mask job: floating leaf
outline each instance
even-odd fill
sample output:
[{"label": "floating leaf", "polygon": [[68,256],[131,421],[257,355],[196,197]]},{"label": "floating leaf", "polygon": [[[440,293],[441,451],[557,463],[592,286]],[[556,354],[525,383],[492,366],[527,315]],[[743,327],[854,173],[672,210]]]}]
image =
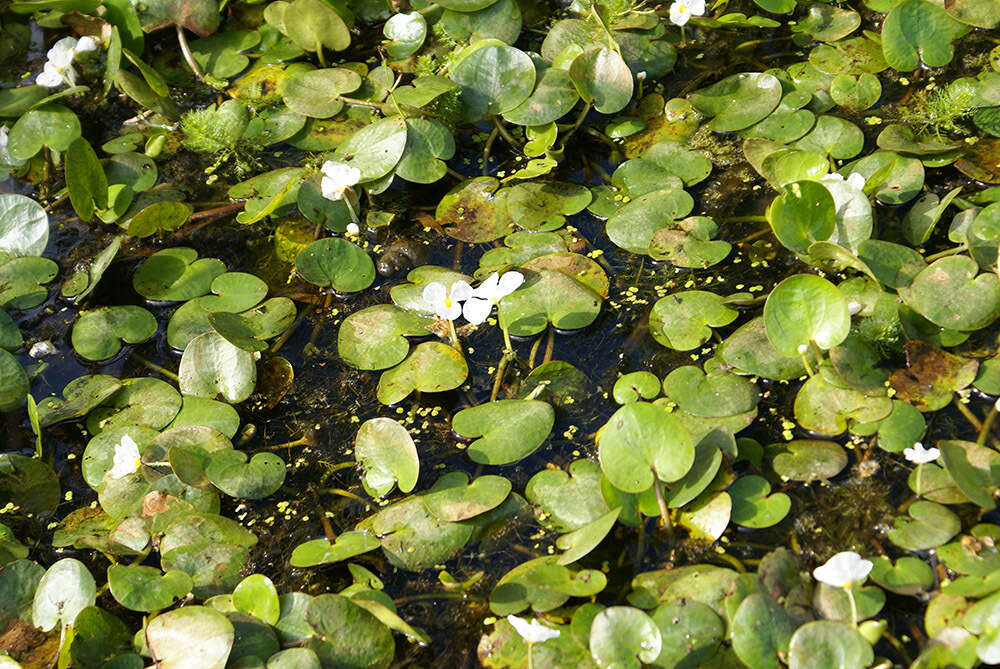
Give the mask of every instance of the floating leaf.
[{"label": "floating leaf", "polygon": [[948,15],[942,7],[923,0],[905,0],[893,8],[886,17],[882,29],[882,43],[885,59],[890,66],[899,71],[911,71],[919,68],[922,62],[930,67],[940,67],[949,63],[953,55],[952,41],[965,34],[969,29]]},{"label": "floating leaf", "polygon": [[187,606],[161,614],[150,621],[147,627],[145,637],[154,661],[165,669],[192,669],[196,666],[206,669],[224,669],[234,642],[234,628],[227,618],[219,612],[203,606]]},{"label": "floating leaf", "polygon": [[419,458],[413,440],[406,429],[395,420],[388,418],[373,418],[362,424],[355,438],[354,447],[355,458],[360,464],[363,472],[362,483],[369,494],[377,498],[384,497],[397,483],[401,492],[408,493],[415,487],[419,471]]},{"label": "floating leaf", "polygon": [[349,364],[360,369],[370,370],[387,369],[403,361],[410,349],[409,341],[404,337],[427,335],[427,326],[432,323],[431,319],[422,317],[391,305],[376,305],[351,314],[342,324],[338,333],[338,355]]},{"label": "floating leaf", "polygon": [[783,493],[770,494],[771,487],[767,480],[759,476],[751,475],[741,477],[729,487],[728,491],[732,501],[732,521],[744,527],[761,528],[773,526],[779,522],[788,514],[791,504],[790,498]]},{"label": "floating leaf", "polygon": [[706,291],[683,291],[659,299],[654,305],[649,315],[650,333],[655,340],[664,346],[683,351],[695,349],[709,340],[712,333],[711,327],[721,327],[729,324],[738,316],[738,312],[725,304],[725,298]]},{"label": "floating leaf", "polygon": [[296,270],[306,281],[322,287],[331,286],[335,291],[343,293],[360,291],[369,286],[374,280],[375,268],[370,256],[355,244],[339,238],[325,238],[313,242],[299,253],[296,258]]},{"label": "floating leaf", "polygon": [[427,493],[420,496],[426,509],[436,518],[443,521],[456,522],[469,519],[487,512],[503,503],[510,493],[513,484],[502,476],[486,475],[478,477],[470,483],[468,475],[461,472],[451,472],[443,475],[438,479]]},{"label": "floating leaf", "polygon": [[182,393],[211,399],[220,393],[230,403],[238,403],[248,398],[253,391],[257,380],[256,366],[252,354],[237,347],[214,331],[200,335],[192,340],[185,350],[180,363],[178,372],[180,389]]},{"label": "floating leaf", "polygon": [[643,663],[650,663],[659,656],[662,646],[662,641],[658,627],[648,615],[639,609],[625,606],[613,606],[603,610],[595,617],[591,627],[589,642],[591,653],[602,666],[612,666],[631,669],[639,669]]},{"label": "floating leaf", "polygon": [[547,438],[554,424],[555,416],[553,409],[548,403],[535,400],[500,400],[465,409],[454,415],[452,426],[454,431],[465,438],[480,437],[468,447],[469,458],[480,464],[500,465],[516,462],[534,452]]},{"label": "floating leaf", "polygon": [[250,499],[262,499],[276,492],[283,482],[285,475],[285,463],[276,455],[269,453],[257,453],[247,461],[247,455],[241,451],[231,450],[219,450],[208,454],[205,473],[210,481],[223,492],[232,497]]},{"label": "floating leaf", "polygon": [[198,297],[207,293],[214,279],[225,271],[225,265],[219,260],[212,258],[199,259],[196,250],[185,247],[176,247],[162,250],[152,255],[141,264],[133,277],[133,286],[138,293],[151,300],[176,301],[183,301]]},{"label": "floating leaf", "polygon": [[299,544],[292,552],[290,559],[290,564],[295,567],[308,567],[339,562],[373,550],[381,545],[378,539],[366,532],[349,531],[341,534],[332,543],[326,539],[318,539]]},{"label": "floating leaf", "polygon": [[706,88],[696,91],[689,96],[691,103],[697,111],[712,118],[709,124],[710,129],[717,132],[731,132],[744,129],[763,119],[778,106],[782,93],[780,82],[774,76],[764,73],[743,73],[730,76]]},{"label": "floating leaf", "polygon": [[525,496],[545,513],[544,522],[554,524],[560,531],[572,531],[580,528],[608,513],[609,508],[600,492],[601,469],[598,463],[585,459],[577,459],[570,464],[567,471],[559,469],[545,469],[537,473],[529,480],[525,490]]},{"label": "floating leaf", "polygon": [[136,611],[150,612],[170,607],[189,593],[193,584],[190,577],[182,571],[170,571],[165,574],[156,568],[138,565],[113,564],[108,569],[107,575],[109,588],[116,601],[126,608]]},{"label": "floating leaf", "polygon": [[383,373],[379,381],[376,394],[380,402],[389,405],[397,403],[414,391],[425,392],[441,392],[454,389],[463,383],[468,375],[468,366],[462,354],[452,347],[440,342],[423,342],[415,347],[399,365]]},{"label": "floating leaf", "polygon": [[512,110],[522,103],[532,92],[535,82],[535,67],[527,54],[513,47],[493,44],[479,47],[466,56],[453,68],[452,77],[461,89],[463,99],[468,107],[470,118],[501,114]]},{"label": "floating leaf", "polygon": [[51,631],[57,626],[66,627],[72,625],[78,614],[85,608],[94,604],[96,600],[96,585],[93,577],[82,562],[72,558],[64,558],[51,565],[38,583],[34,596],[31,617],[32,623],[42,631]]},{"label": "floating leaf", "polygon": [[764,320],[768,338],[777,350],[786,356],[802,355],[799,347],[814,344],[824,349],[829,349],[843,341],[850,329],[850,316],[845,299],[836,286],[824,279],[810,275],[795,275],[779,283],[767,298],[764,309]]},{"label": "floating leaf", "polygon": [[598,434],[599,459],[604,473],[615,487],[625,492],[638,493],[647,489],[658,480],[668,482],[676,481],[686,474],[694,461],[694,446],[690,435],[680,422],[661,407],[643,402],[634,402],[625,405],[616,412]]},{"label": "floating leaf", "polygon": [[122,343],[137,344],[149,339],[156,331],[157,325],[155,317],[144,308],[130,305],[103,307],[93,310],[81,311],[78,319],[74,324],[71,337],[73,348],[80,355],[89,360],[105,360],[114,356],[121,348]]}]

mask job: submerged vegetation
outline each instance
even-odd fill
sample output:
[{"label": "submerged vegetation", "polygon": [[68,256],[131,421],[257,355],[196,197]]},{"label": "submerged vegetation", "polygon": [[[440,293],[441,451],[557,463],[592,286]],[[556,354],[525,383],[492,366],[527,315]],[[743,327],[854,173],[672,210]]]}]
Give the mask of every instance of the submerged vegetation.
[{"label": "submerged vegetation", "polygon": [[1000,426],[1000,38],[998,0],[868,0],[862,4],[775,0],[547,3],[513,0],[0,0],[0,402],[7,437],[0,455],[0,667],[325,668],[409,666],[566,667],[967,667],[1000,663]]}]

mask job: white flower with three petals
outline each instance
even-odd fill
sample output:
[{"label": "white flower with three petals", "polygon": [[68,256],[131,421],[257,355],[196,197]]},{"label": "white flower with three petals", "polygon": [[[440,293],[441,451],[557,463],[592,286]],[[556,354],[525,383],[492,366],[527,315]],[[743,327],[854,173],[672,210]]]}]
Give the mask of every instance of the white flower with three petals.
[{"label": "white flower with three petals", "polygon": [[851,551],[845,551],[836,554],[825,563],[813,571],[814,578],[818,581],[832,587],[850,588],[855,583],[864,582],[873,568],[873,563],[862,558],[858,553]]},{"label": "white flower with three petals", "polygon": [[438,318],[453,321],[462,314],[462,303],[474,294],[470,284],[463,280],[454,282],[449,289],[439,282],[432,282],[426,285],[422,294],[423,299],[431,306]]},{"label": "white flower with three petals", "polygon": [[137,443],[127,434],[122,437],[121,443],[115,444],[113,462],[113,466],[109,469],[108,474],[112,479],[120,479],[137,471],[141,465],[140,454]]},{"label": "white flower with three petals", "polygon": [[337,201],[343,199],[347,189],[351,188],[359,182],[361,175],[360,171],[356,168],[341,162],[333,161],[325,161],[321,169],[323,176],[321,182],[321,189],[323,197],[332,201]]},{"label": "white flower with three petals", "polygon": [[923,464],[932,462],[940,457],[940,450],[936,448],[926,449],[921,442],[915,442],[912,447],[904,449],[903,453],[906,459],[910,462],[917,464]]},{"label": "white flower with three petals", "polygon": [[529,644],[541,643],[560,636],[560,631],[548,627],[536,620],[529,621],[514,615],[508,615],[507,620],[524,640]]},{"label": "white flower with three petals", "polygon": [[705,4],[704,0],[677,0],[670,5],[669,14],[670,21],[676,25],[683,26],[688,22],[691,16],[700,16],[704,14],[705,10]]},{"label": "white flower with three petals", "polygon": [[495,271],[477,287],[473,290],[472,295],[465,303],[463,309],[464,316],[469,322],[477,325],[483,323],[490,314],[494,306],[499,304],[500,300],[512,293],[524,283],[524,276],[519,272],[512,271],[504,273],[502,277]]}]

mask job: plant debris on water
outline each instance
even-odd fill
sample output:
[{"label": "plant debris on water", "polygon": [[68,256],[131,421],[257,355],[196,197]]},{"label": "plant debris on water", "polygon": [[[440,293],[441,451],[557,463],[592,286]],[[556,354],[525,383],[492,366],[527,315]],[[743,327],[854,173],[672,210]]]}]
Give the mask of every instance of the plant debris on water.
[{"label": "plant debris on water", "polygon": [[1000,664],[1000,266],[1000,3],[996,0],[931,1],[681,0],[659,4],[629,0],[1,0],[0,5],[0,412],[0,667],[345,669],[355,667],[551,667],[937,668]]}]

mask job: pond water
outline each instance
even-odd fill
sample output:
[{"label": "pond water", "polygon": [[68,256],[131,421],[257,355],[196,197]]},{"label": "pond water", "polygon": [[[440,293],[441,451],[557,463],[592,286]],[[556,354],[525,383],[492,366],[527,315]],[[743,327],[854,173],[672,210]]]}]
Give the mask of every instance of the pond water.
[{"label": "pond water", "polygon": [[613,0],[564,4],[508,0],[396,1],[14,0],[0,13],[0,395],[6,441],[0,452],[0,667],[641,667],[969,667],[1000,662],[999,455],[1000,315],[1000,5],[994,0],[875,0],[837,5],[786,0],[652,5]]}]

